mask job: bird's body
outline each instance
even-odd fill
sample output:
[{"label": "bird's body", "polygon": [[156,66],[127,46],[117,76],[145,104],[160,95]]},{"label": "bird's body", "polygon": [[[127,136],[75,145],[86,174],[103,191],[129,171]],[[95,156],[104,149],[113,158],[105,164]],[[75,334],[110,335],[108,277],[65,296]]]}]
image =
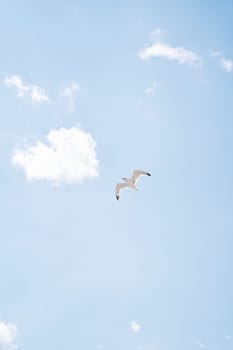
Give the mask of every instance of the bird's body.
[{"label": "bird's body", "polygon": [[122,178],[124,181],[124,183],[118,183],[116,186],[116,199],[119,200],[120,198],[120,193],[121,189],[126,188],[128,187],[133,189],[137,191],[137,189],[136,184],[140,176],[144,175],[151,176],[151,174],[147,172],[140,170],[134,170],[132,177],[128,179],[126,178]]}]

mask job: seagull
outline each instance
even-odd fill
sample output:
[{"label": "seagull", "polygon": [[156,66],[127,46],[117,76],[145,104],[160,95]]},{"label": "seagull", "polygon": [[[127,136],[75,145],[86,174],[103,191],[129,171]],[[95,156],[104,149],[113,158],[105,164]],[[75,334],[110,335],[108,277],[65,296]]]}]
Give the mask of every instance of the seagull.
[{"label": "seagull", "polygon": [[116,198],[119,202],[120,196],[120,191],[124,188],[130,187],[131,188],[137,191],[136,184],[140,176],[147,175],[147,176],[151,176],[152,175],[148,172],[147,172],[140,170],[134,170],[132,177],[129,179],[125,178],[121,178],[126,182],[122,183],[117,183],[115,190],[116,190]]}]

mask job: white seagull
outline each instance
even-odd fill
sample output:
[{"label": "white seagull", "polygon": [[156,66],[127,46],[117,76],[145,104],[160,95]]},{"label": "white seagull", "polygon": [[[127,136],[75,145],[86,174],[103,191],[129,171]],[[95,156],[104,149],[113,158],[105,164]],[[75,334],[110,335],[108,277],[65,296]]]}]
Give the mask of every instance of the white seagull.
[{"label": "white seagull", "polygon": [[129,187],[137,191],[138,190],[136,187],[136,183],[138,180],[140,176],[145,175],[150,176],[152,175],[148,172],[147,172],[140,170],[134,170],[132,177],[129,179],[125,178],[121,178],[126,182],[122,183],[117,183],[116,188],[116,198],[119,202],[120,197],[120,193],[121,189]]}]

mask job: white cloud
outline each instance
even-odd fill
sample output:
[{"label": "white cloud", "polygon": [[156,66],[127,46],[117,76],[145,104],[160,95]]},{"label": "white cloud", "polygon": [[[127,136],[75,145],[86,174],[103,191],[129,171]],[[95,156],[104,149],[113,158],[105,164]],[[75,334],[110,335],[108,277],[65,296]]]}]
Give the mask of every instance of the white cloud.
[{"label": "white cloud", "polygon": [[15,325],[10,323],[8,324],[1,322],[0,323],[0,349],[3,350],[13,350],[17,349],[17,345],[14,344],[14,342],[16,334],[16,329]]},{"label": "white cloud", "polygon": [[159,42],[141,50],[138,54],[139,57],[143,60],[149,59],[152,57],[163,57],[170,60],[174,60],[179,62],[181,64],[186,64],[193,65],[198,64],[201,62],[200,58],[195,52],[184,49],[186,48],[180,47],[173,47],[169,45]]},{"label": "white cloud", "polygon": [[130,324],[130,326],[132,330],[132,331],[136,333],[140,331],[141,327],[141,325],[136,322],[133,320],[132,320]]},{"label": "white cloud", "polygon": [[22,98],[26,96],[29,96],[32,100],[33,102],[37,103],[48,102],[49,100],[48,96],[46,95],[44,90],[38,86],[36,85],[28,85],[23,82],[21,77],[17,75],[13,75],[9,77],[5,77],[3,81],[4,84],[9,88],[16,88],[18,97]]},{"label": "white cloud", "polygon": [[80,86],[77,84],[73,82],[70,86],[64,87],[63,91],[62,92],[62,96],[67,99],[67,101],[69,105],[70,109],[74,109],[75,102],[75,98],[77,93],[80,89]]},{"label": "white cloud", "polygon": [[98,162],[96,158],[96,144],[91,135],[85,132],[78,127],[73,127],[69,129],[62,128],[52,130],[47,136],[48,144],[43,143],[39,140],[35,146],[28,146],[26,145],[24,149],[15,149],[12,158],[13,164],[23,169],[26,175],[27,180],[46,180],[55,183],[79,183],[88,178],[92,178],[98,176]]},{"label": "white cloud", "polygon": [[221,60],[221,64],[224,69],[225,70],[229,73],[231,73],[233,69],[233,60],[222,58]]},{"label": "white cloud", "polygon": [[14,75],[10,77],[6,77],[3,82],[8,88],[12,88],[13,87],[17,89],[17,93],[20,98],[24,97],[26,93],[30,91],[30,87],[24,84],[23,83],[21,77],[16,75]]},{"label": "white cloud", "polygon": [[31,89],[30,94],[33,101],[39,103],[46,102],[50,101],[49,100],[43,89],[37,86],[32,86]]}]

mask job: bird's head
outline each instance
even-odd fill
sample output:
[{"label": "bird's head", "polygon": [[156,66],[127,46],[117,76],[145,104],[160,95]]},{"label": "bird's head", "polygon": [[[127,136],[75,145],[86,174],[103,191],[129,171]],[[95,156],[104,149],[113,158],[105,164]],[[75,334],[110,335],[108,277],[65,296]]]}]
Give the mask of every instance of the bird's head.
[{"label": "bird's head", "polygon": [[122,179],[122,180],[126,181],[127,180],[124,176]]}]

